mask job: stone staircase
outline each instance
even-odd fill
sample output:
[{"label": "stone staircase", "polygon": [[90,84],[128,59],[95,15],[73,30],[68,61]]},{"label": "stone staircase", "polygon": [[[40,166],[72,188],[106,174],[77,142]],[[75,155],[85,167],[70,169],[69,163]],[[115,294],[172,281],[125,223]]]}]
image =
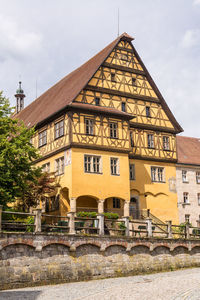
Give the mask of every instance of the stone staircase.
[{"label": "stone staircase", "polygon": [[146,219],[148,218],[152,219],[152,223],[154,223],[159,224],[155,226],[160,229],[162,232],[167,234],[167,230],[166,223],[161,220],[154,215],[150,212],[150,209],[143,209],[140,214],[142,219]]}]

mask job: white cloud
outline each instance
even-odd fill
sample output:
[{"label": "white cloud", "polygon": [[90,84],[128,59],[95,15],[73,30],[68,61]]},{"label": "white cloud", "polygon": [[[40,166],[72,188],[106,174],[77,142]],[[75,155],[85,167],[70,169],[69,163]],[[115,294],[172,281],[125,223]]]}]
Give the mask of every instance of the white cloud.
[{"label": "white cloud", "polygon": [[1,35],[0,44],[0,55],[1,59],[7,59],[13,57],[24,57],[28,56],[29,58],[32,54],[36,54],[36,53],[40,48],[41,42],[42,40],[41,35],[34,32],[29,32],[29,31],[22,28],[15,22],[7,17],[0,15],[0,37]]},{"label": "white cloud", "polygon": [[[200,45],[200,30],[198,29],[195,29],[191,30],[187,30],[184,35],[181,42],[181,46],[185,48],[190,48],[198,45],[199,43]],[[200,3],[200,0],[199,1]]]},{"label": "white cloud", "polygon": [[193,5],[200,5],[200,0],[194,0]]}]

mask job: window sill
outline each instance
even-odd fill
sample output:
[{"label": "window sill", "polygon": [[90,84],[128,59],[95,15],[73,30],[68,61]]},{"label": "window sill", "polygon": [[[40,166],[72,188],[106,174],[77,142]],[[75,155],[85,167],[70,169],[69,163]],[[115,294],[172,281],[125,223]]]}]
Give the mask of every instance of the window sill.
[{"label": "window sill", "polygon": [[96,174],[99,175],[97,174],[101,175],[104,173],[102,172],[95,172],[83,171],[87,174]]},{"label": "window sill", "polygon": [[64,134],[58,137],[55,137],[54,140],[56,140],[64,136]]},{"label": "window sill", "polygon": [[111,137],[110,135],[110,139],[115,139],[115,140],[119,138],[117,137]]},{"label": "window sill", "polygon": [[185,203],[183,202],[182,204],[183,206],[192,204],[190,203]]},{"label": "window sill", "polygon": [[95,134],[91,134],[85,133],[86,136],[95,136]]},{"label": "window sill", "polygon": [[166,183],[166,181],[153,181],[152,179],[152,183]]},{"label": "window sill", "polygon": [[39,149],[47,145],[47,143],[44,144],[39,146],[38,145],[38,149]]},{"label": "window sill", "polygon": [[163,151],[169,152],[173,152],[169,149],[163,149]]},{"label": "window sill", "polygon": [[120,176],[120,174],[110,174],[113,176]]},{"label": "window sill", "polygon": [[186,183],[189,184],[189,181],[182,181],[182,183]]}]

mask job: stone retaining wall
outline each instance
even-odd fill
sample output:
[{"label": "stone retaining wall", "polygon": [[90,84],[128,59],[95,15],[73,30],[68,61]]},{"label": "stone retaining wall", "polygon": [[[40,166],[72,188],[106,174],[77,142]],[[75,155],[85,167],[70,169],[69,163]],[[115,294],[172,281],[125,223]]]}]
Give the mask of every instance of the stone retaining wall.
[{"label": "stone retaining wall", "polygon": [[100,278],[105,278],[119,276],[125,276],[160,271],[172,270],[185,267],[196,267],[200,266],[200,241],[194,240],[152,239],[142,238],[108,237],[74,236],[58,234],[12,234],[0,233],[0,289],[4,289],[17,287],[46,284],[77,281]]}]

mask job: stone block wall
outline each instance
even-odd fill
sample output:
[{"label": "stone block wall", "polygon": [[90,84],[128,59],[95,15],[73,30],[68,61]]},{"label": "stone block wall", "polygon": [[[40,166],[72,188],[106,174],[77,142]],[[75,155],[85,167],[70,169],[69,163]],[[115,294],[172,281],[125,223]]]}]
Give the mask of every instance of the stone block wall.
[{"label": "stone block wall", "polygon": [[139,238],[73,236],[69,236],[60,234],[56,235],[35,234],[6,234],[2,233],[0,236],[0,289],[66,282],[121,276],[136,275],[136,274],[170,270],[186,267],[200,267],[200,241],[194,240],[175,240]]}]

